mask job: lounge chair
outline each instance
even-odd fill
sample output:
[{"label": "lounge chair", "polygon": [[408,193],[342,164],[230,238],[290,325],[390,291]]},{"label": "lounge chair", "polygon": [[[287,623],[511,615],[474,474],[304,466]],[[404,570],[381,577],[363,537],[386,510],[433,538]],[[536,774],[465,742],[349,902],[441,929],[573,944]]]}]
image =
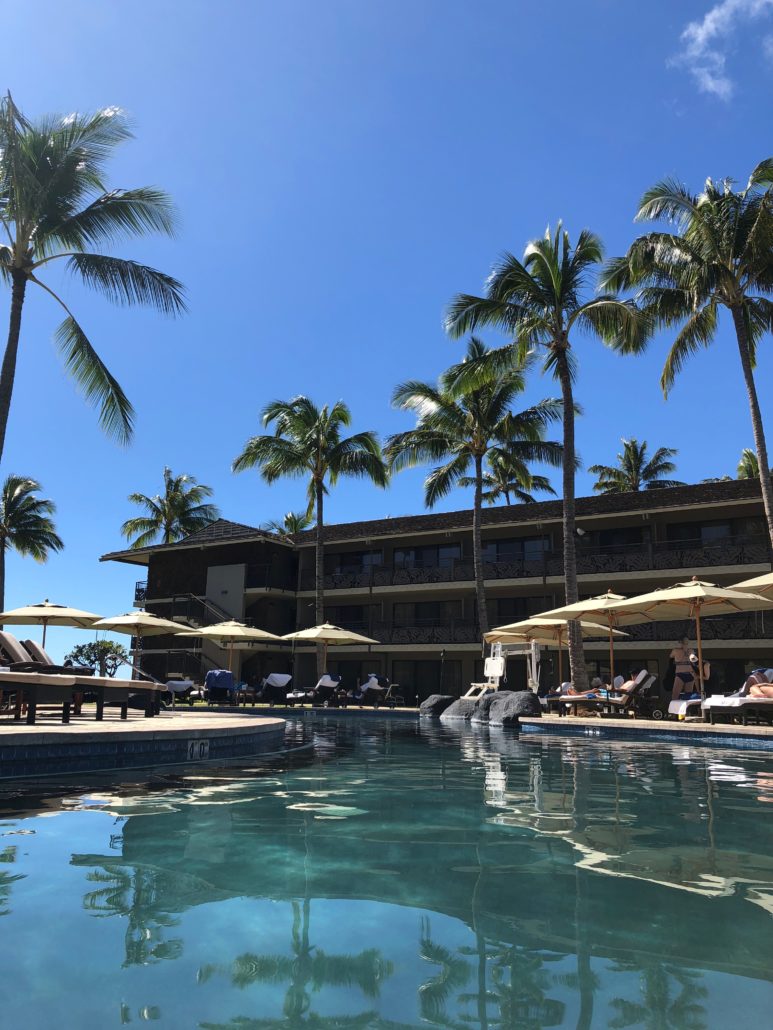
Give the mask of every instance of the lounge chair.
[{"label": "lounge chair", "polygon": [[719,695],[711,695],[702,702],[701,707],[704,721],[709,722],[713,725],[724,720],[731,722],[740,721],[742,725],[747,726],[752,717],[757,724],[761,721],[769,722],[773,721],[773,698],[733,695],[729,696]]},{"label": "lounge chair", "polygon": [[656,677],[643,669],[635,678],[631,689],[619,697],[613,697],[600,690],[599,695],[595,698],[565,694],[558,697],[551,697],[547,699],[548,710],[555,708],[560,716],[566,714],[566,709],[572,707],[572,714],[577,716],[580,704],[601,715],[609,717],[625,716],[632,712],[635,717],[638,712],[638,703],[641,697],[655,683]]},{"label": "lounge chair", "polygon": [[208,705],[217,704],[233,704],[235,699],[235,692],[234,677],[232,671],[221,669],[211,669],[206,673],[205,682],[205,692]]},{"label": "lounge chair", "polygon": [[289,674],[275,673],[271,673],[262,680],[259,699],[272,705],[277,703],[282,704],[286,704],[289,687],[293,677]]},{"label": "lounge chair", "polygon": [[361,685],[355,692],[350,692],[347,696],[361,706],[370,705],[377,707],[384,702],[389,688],[389,680],[374,673],[370,673],[365,683]]},{"label": "lounge chair", "polygon": [[346,693],[341,686],[341,675],[324,673],[313,690],[308,696],[313,706],[336,707],[346,707],[347,699]]}]

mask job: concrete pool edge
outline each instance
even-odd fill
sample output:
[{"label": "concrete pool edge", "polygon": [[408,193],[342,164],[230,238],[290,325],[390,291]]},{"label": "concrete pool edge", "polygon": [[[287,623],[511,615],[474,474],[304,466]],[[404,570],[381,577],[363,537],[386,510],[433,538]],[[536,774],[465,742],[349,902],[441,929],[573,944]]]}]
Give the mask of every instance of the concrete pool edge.
[{"label": "concrete pool edge", "polygon": [[773,728],[760,726],[710,725],[703,723],[675,724],[659,722],[642,723],[637,720],[586,718],[544,718],[521,718],[520,723],[520,732],[525,735],[582,738],[590,740],[609,740],[698,745],[753,750],[773,751]]},{"label": "concrete pool edge", "polygon": [[5,728],[0,729],[0,781],[94,772],[110,772],[146,768],[161,768],[250,759],[284,751],[286,720],[268,716],[248,723],[238,717],[208,719],[169,715],[159,726],[159,719],[126,724],[113,721],[96,726],[85,722],[79,724]]}]

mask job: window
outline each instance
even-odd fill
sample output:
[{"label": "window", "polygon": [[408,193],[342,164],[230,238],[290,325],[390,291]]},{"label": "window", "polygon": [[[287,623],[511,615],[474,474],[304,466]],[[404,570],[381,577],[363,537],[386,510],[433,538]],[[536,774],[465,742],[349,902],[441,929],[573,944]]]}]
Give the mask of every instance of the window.
[{"label": "window", "polygon": [[379,550],[367,550],[325,555],[325,571],[327,575],[346,574],[357,574],[379,565],[383,564],[383,552]]},{"label": "window", "polygon": [[483,560],[487,563],[528,561],[540,561],[545,553],[549,548],[549,539],[543,536],[535,537],[504,539],[487,541],[483,545]]},{"label": "window", "polygon": [[461,545],[457,543],[406,548],[397,548],[394,552],[394,563],[397,568],[448,568],[461,558]]},{"label": "window", "polygon": [[710,546],[732,537],[732,526],[729,520],[703,523],[683,523],[666,526],[666,534],[668,542],[677,546]]},{"label": "window", "polygon": [[396,660],[392,662],[391,681],[399,684],[400,688],[398,692],[405,696],[407,703],[412,703],[416,697],[419,702],[436,693],[451,694],[459,697],[462,692],[462,663],[458,660],[446,658],[442,662],[439,658],[432,660],[420,660],[416,661]]},{"label": "window", "polygon": [[458,600],[444,600],[442,601],[410,602],[398,602],[394,604],[393,613],[394,627],[403,628],[440,623],[462,618],[462,602]]}]

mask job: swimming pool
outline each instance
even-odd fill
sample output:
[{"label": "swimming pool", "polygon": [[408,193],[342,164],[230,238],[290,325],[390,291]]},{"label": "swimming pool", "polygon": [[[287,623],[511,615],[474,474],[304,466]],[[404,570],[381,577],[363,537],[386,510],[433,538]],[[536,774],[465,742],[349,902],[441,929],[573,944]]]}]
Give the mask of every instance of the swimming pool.
[{"label": "swimming pool", "polygon": [[315,747],[248,767],[161,774],[137,782],[61,780],[35,789],[15,782],[0,793],[0,927],[3,944],[2,1026],[100,1028],[150,1022],[161,1027],[248,1030],[271,1027],[360,1028],[716,1027],[768,1025],[773,999],[773,766],[770,756],[692,747],[537,737],[354,718],[291,720],[290,741],[306,739]]}]

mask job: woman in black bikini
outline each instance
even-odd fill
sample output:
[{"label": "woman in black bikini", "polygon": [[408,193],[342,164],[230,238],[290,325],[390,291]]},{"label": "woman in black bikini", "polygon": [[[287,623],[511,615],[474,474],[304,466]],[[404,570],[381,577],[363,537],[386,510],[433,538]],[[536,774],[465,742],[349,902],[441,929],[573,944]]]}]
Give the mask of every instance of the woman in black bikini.
[{"label": "woman in black bikini", "polygon": [[679,700],[680,694],[693,692],[695,681],[694,667],[691,661],[691,651],[688,638],[682,638],[678,645],[670,653],[669,658],[673,659],[675,668],[675,675],[672,694],[672,700]]}]

